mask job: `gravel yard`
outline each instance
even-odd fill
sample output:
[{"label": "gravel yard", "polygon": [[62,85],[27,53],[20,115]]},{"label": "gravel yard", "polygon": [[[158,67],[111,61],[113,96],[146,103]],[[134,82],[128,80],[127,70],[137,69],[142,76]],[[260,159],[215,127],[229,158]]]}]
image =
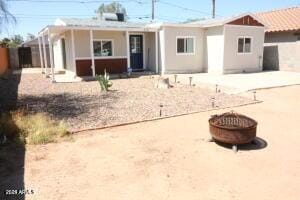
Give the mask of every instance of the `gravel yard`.
[{"label": "gravel yard", "polygon": [[39,74],[23,74],[20,80],[16,76],[7,80],[0,80],[0,102],[1,100],[0,111],[4,110],[16,102],[17,108],[24,107],[31,112],[46,112],[56,119],[68,121],[71,130],[74,130],[112,125],[129,122],[158,118],[160,115],[160,105],[163,105],[162,110],[162,116],[172,116],[208,110],[212,108],[212,98],[215,97],[215,105],[220,108],[235,106],[244,104],[253,103],[253,101],[243,97],[221,93],[217,94],[212,90],[203,86],[190,87],[186,85],[174,84],[174,87],[169,89],[155,89],[156,79],[146,76],[137,78],[112,80],[113,84],[111,91],[105,93],[100,91],[100,87],[97,81],[73,83],[58,83],[52,84],[50,80],[45,78]]}]

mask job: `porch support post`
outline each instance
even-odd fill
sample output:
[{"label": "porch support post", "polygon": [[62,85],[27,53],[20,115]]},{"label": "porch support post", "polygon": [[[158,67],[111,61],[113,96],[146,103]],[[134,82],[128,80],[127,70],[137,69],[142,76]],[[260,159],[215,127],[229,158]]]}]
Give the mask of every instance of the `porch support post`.
[{"label": "porch support post", "polygon": [[160,46],[161,52],[160,50],[161,64],[161,75],[163,76],[165,73],[165,50],[166,52],[165,45],[165,30],[163,29],[159,31]]},{"label": "porch support post", "polygon": [[52,82],[55,82],[55,78],[54,67],[53,52],[53,45],[51,35],[50,29],[48,29],[48,38],[49,46],[50,60],[51,72],[52,78]]},{"label": "porch support post", "polygon": [[90,52],[92,61],[92,65],[91,68],[92,66],[93,77],[94,77],[96,76],[95,65],[94,53],[93,38],[93,30],[90,30]]},{"label": "porch support post", "polygon": [[77,76],[76,60],[75,51],[75,44],[74,31],[75,30],[71,29],[71,36],[72,50],[72,59],[73,57],[72,61],[73,69],[74,67],[75,76]]},{"label": "porch support post", "polygon": [[158,64],[159,66],[158,59],[159,54],[158,51],[159,51],[158,44],[158,31],[156,31],[155,34],[155,63],[156,65],[155,72],[158,73]]},{"label": "porch support post", "polygon": [[38,41],[39,49],[40,59],[40,63],[42,71],[43,74],[44,72],[44,68],[43,70],[44,66],[43,58],[42,51],[41,42],[41,38],[42,37],[38,36]]},{"label": "porch support post", "polygon": [[45,37],[47,36],[42,35],[43,49],[44,64],[44,73],[46,77],[48,76],[47,69],[48,65],[47,60],[47,55],[46,50]]},{"label": "porch support post", "polygon": [[129,37],[129,33],[130,32],[126,31],[126,40],[127,54],[127,72],[129,72],[130,67],[131,69],[130,62],[130,46]]}]

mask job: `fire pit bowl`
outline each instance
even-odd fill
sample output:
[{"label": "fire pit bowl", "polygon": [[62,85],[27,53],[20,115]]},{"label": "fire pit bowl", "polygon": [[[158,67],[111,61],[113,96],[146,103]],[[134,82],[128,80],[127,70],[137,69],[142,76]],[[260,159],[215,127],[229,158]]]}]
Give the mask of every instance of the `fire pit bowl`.
[{"label": "fire pit bowl", "polygon": [[209,120],[209,123],[210,133],[213,139],[220,142],[228,144],[236,145],[249,143],[254,140],[256,136],[257,122],[254,120],[244,115],[239,114],[237,113],[232,112],[228,113],[225,113],[221,115],[216,115],[212,116]]}]

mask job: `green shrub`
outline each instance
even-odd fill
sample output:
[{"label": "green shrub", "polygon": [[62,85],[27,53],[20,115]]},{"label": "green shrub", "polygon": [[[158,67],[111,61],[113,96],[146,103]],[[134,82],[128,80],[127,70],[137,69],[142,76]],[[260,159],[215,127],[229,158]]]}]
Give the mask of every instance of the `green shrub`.
[{"label": "green shrub", "polygon": [[3,133],[9,138],[21,143],[34,144],[44,144],[58,141],[59,138],[64,137],[69,135],[69,132],[67,130],[67,124],[63,121],[57,122],[53,120],[45,114],[42,113],[26,115],[21,112],[17,112],[10,115],[2,115],[0,122],[0,128],[3,128]]},{"label": "green shrub", "polygon": [[107,74],[106,70],[104,70],[104,75],[100,75],[96,76],[96,78],[100,85],[102,91],[108,91],[109,87],[113,86],[112,85],[112,82],[110,81],[110,77],[108,73]]}]

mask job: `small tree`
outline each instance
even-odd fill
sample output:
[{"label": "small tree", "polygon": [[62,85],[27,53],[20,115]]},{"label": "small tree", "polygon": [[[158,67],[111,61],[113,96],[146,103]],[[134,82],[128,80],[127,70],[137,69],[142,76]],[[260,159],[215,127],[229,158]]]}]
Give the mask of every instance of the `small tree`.
[{"label": "small tree", "polygon": [[20,35],[13,35],[15,36],[11,37],[10,41],[11,39],[11,41],[9,45],[9,47],[10,47],[14,48],[18,46],[24,42],[23,37]]},{"label": "small tree", "polygon": [[9,38],[3,38],[0,42],[0,46],[5,47],[7,47],[14,48],[18,46],[24,42],[23,37],[20,35],[14,35],[13,37]]},{"label": "small tree", "polygon": [[4,47],[8,48],[11,41],[9,38],[3,38],[0,42],[0,47]]},{"label": "small tree", "polygon": [[32,40],[36,38],[34,34],[28,33],[27,32],[26,40],[28,41]]},{"label": "small tree", "polygon": [[5,24],[11,23],[15,23],[16,21],[15,17],[8,11],[6,2],[4,0],[0,0],[0,33],[2,32],[2,28],[3,28]]},{"label": "small tree", "polygon": [[117,2],[113,2],[109,4],[104,4],[103,2],[95,12],[97,15],[97,17],[101,17],[103,13],[123,13],[126,18],[127,18],[127,15],[126,10],[123,5]]}]

